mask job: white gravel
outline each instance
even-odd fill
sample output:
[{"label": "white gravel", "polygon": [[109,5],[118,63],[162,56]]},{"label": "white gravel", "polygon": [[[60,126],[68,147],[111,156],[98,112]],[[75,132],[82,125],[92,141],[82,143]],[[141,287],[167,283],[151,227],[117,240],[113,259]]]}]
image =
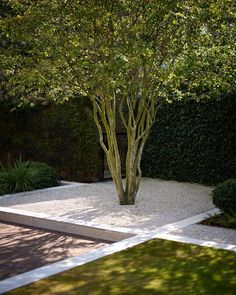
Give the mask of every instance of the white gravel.
[{"label": "white gravel", "polygon": [[199,239],[204,240],[217,242],[221,243],[234,244],[236,245],[236,231],[232,229],[225,229],[227,228],[209,226],[197,224],[196,225],[192,225],[171,233],[171,234],[176,235],[187,236],[187,237]]},{"label": "white gravel", "polygon": [[209,210],[214,207],[208,193],[213,189],[210,187],[197,184],[184,183],[173,181],[169,181],[147,178],[143,178],[139,192],[136,200],[136,204],[131,206],[120,206],[118,200],[113,183],[110,181],[106,182],[81,185],[66,188],[44,192],[36,192],[32,194],[23,196],[13,196],[0,198],[0,206],[5,206],[30,211],[39,212],[97,223],[147,230],[154,229],[165,224],[175,222]]}]

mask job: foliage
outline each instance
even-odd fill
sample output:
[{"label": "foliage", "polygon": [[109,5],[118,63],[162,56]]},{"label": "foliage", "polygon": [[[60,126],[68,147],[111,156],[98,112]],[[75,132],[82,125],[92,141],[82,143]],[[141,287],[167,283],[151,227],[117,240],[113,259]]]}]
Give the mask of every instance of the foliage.
[{"label": "foliage", "polygon": [[[174,89],[182,98],[184,86],[189,85],[184,96],[205,84],[208,91],[212,86],[214,93],[218,86],[220,90],[231,88],[233,68],[228,60],[233,61],[233,1],[229,0],[217,1],[210,0],[198,1],[189,0],[181,1],[134,1],[130,0],[112,1],[78,0],[68,1],[64,0],[44,1],[10,0],[12,11],[8,8],[6,14],[1,23],[3,52],[1,61],[5,80],[5,93],[20,100],[20,105],[33,104],[50,100],[65,100],[79,93],[90,98],[93,104],[95,121],[99,134],[100,143],[106,155],[109,168],[117,189],[121,204],[134,204],[142,174],[140,164],[143,148],[154,120],[156,100],[160,97],[164,97]],[[116,134],[116,117],[118,109],[127,134],[126,183],[124,188],[121,177],[121,163]],[[107,143],[104,142],[103,134],[104,130],[107,136]]]},{"label": "foliage", "polygon": [[27,166],[27,167],[30,171],[30,175],[32,180],[33,188],[35,189],[39,189],[56,186],[58,185],[58,177],[56,172],[54,168],[47,165],[43,163],[37,162],[29,162]]},{"label": "foliage", "polygon": [[33,189],[32,176],[28,166],[28,162],[24,162],[20,159],[15,161],[13,165],[8,164],[6,167],[2,167],[0,171],[0,193],[3,194],[14,193],[32,190]]},{"label": "foliage", "polygon": [[38,295],[42,294],[49,295],[53,295],[59,293],[61,295],[72,295],[76,294],[91,295],[101,295],[105,294],[114,295],[134,295],[138,294],[147,295],[152,295],[156,294],[167,295],[171,294],[180,295],[212,294],[219,295],[225,294],[232,295],[235,293],[235,281],[236,267],[235,252],[227,250],[218,249],[190,244],[171,241],[155,239],[108,256],[74,268],[38,281],[7,293],[9,295]]},{"label": "foliage", "polygon": [[8,157],[8,152],[12,158],[17,158],[21,154],[26,158],[32,161],[37,161],[46,163],[51,166],[55,167],[61,179],[85,182],[89,182],[94,181],[103,177],[103,165],[97,132],[92,116],[91,105],[86,98],[81,98],[58,104],[52,103],[47,105],[21,109],[17,109],[14,111],[10,111],[11,107],[5,104],[0,104],[0,128],[1,132],[0,145],[0,158],[2,162],[6,162]]},{"label": "foliage", "polygon": [[1,168],[0,173],[0,194],[5,194],[22,192],[54,186],[58,185],[57,176],[54,168],[50,167],[46,164],[34,162],[28,162],[30,161],[24,162],[20,157],[19,160],[15,160],[13,164],[10,163],[6,166]]},{"label": "foliage", "polygon": [[236,120],[235,116],[236,102],[236,97],[233,93],[232,95],[223,96],[220,100],[208,100],[199,102],[192,100],[173,101],[172,103],[162,102],[158,107],[156,122],[152,129],[144,151],[142,164],[143,174],[146,176],[183,181],[196,182],[206,184],[217,184],[229,178],[236,177],[236,156],[235,152],[236,132]]},{"label": "foliage", "polygon": [[234,214],[235,216],[236,212],[236,179],[229,179],[222,183],[217,186],[212,192],[212,194],[213,204],[219,208],[225,213],[230,215]]},{"label": "foliage", "polygon": [[185,52],[180,56],[177,62],[172,85],[170,85],[170,96],[174,97],[195,99],[196,100],[218,98],[224,93],[230,92],[236,89],[236,74],[235,69],[236,65],[235,46],[236,39],[235,12],[235,7],[232,1],[202,1],[200,7],[206,11],[202,16],[202,26],[199,41],[192,44],[194,50]]}]

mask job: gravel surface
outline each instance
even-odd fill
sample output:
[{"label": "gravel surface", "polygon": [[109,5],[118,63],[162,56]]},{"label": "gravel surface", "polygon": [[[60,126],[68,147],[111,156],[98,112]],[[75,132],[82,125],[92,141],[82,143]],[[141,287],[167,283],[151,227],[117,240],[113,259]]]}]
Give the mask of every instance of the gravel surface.
[{"label": "gravel surface", "polygon": [[201,225],[197,224],[195,225],[191,225],[189,226],[174,232],[171,232],[171,234],[185,236],[198,239],[217,242],[222,243],[232,244],[236,244],[236,231],[232,229],[228,229],[220,227]]},{"label": "gravel surface", "polygon": [[45,192],[36,192],[32,194],[24,196],[17,196],[3,197],[0,201],[0,206],[6,206],[19,209],[56,215],[102,224],[106,224],[148,230],[187,218],[214,208],[211,201],[209,194],[211,187],[197,184],[184,183],[173,181],[169,181],[147,178],[143,178],[139,192],[136,200],[136,204],[131,206],[120,206],[118,200],[113,183],[111,181],[81,185]]}]

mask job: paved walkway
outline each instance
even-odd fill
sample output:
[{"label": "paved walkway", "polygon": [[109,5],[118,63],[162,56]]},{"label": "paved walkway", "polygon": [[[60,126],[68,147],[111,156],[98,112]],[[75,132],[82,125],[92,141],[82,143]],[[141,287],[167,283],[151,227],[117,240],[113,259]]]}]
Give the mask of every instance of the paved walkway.
[{"label": "paved walkway", "polygon": [[91,251],[92,249],[96,249],[109,244],[109,242],[105,242],[73,235],[64,234],[56,232],[43,230],[39,230],[35,228],[4,223],[0,223],[0,280],[2,280],[30,270],[34,269],[74,256]]}]

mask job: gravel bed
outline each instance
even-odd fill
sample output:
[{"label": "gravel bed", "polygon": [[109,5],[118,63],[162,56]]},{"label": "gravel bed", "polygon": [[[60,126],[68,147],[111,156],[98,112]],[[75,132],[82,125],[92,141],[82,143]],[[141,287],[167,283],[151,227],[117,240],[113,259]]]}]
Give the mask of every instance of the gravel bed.
[{"label": "gravel bed", "polygon": [[214,208],[208,193],[212,190],[212,187],[195,184],[185,183],[147,178],[143,178],[139,192],[136,200],[136,204],[131,206],[120,206],[118,200],[113,183],[111,181],[67,187],[62,189],[45,192],[36,192],[32,194],[24,196],[13,196],[0,198],[0,206],[5,206],[25,210],[44,213],[92,222],[100,224],[106,224],[118,226],[148,230],[187,218]]},{"label": "gravel bed", "polygon": [[226,228],[196,224],[197,225],[191,225],[177,231],[173,232],[171,232],[171,234],[176,235],[181,235],[193,238],[204,240],[217,242],[221,243],[234,244],[236,245],[236,231],[232,229],[226,229]]}]

